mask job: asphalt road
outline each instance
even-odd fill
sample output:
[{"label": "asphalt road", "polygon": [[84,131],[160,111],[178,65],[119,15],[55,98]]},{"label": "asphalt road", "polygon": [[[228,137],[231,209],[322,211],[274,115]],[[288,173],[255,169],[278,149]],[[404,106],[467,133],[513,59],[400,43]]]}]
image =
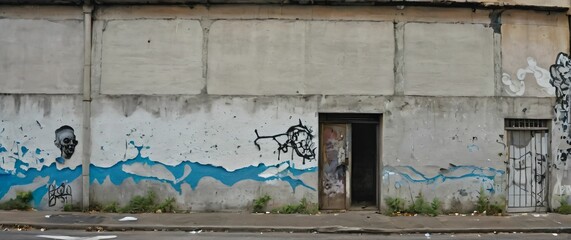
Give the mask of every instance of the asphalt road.
[{"label": "asphalt road", "polygon": [[25,231],[18,231],[13,230],[0,232],[0,239],[5,240],[47,240],[51,239],[72,240],[100,240],[105,239],[128,240],[155,240],[159,239],[186,240],[208,240],[221,239],[244,240],[269,239],[276,240],[329,239],[333,240],[360,239],[369,239],[392,240],[398,239],[417,240],[438,240],[442,239],[475,240],[501,239],[506,240],[542,240],[547,239],[551,240],[566,239],[571,239],[571,234],[534,234],[512,233],[486,234],[435,234],[427,235],[423,234],[403,235],[370,235],[348,234],[323,234],[301,233],[225,233],[203,232],[146,232],[142,231],[128,232],[101,232],[69,231],[62,230],[44,231],[35,230]]}]

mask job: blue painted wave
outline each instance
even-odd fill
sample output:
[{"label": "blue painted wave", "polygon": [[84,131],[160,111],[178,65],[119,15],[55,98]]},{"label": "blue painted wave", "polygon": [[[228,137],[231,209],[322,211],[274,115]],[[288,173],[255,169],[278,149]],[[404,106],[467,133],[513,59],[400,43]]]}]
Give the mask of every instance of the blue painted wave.
[{"label": "blue painted wave", "polygon": [[[469,178],[476,179],[480,179],[483,181],[493,181],[496,176],[505,174],[505,171],[489,167],[485,168],[469,165],[463,166],[453,166],[447,169],[440,170],[438,174],[430,177],[411,166],[385,166],[383,171],[385,175],[382,177],[387,177],[393,174],[397,174],[406,180],[413,183],[422,183],[431,184],[440,180],[440,182],[444,182],[448,180],[457,180]],[[493,193],[494,191],[493,186],[486,189]]]},{"label": "blue painted wave", "polygon": [[[32,168],[28,168],[29,164],[24,162],[19,159],[16,159],[14,170],[6,170],[0,167],[0,184],[0,199],[14,186],[23,186],[34,183],[40,180],[36,178],[49,178],[47,182],[49,184],[54,183],[58,185],[62,183],[66,183],[71,182],[78,178],[81,174],[81,167],[78,167],[73,170],[69,168],[58,169],[55,163],[45,166],[40,169]],[[33,198],[33,202],[35,207],[39,206],[42,199],[46,194],[49,188],[45,185],[32,190]]]},{"label": "blue painted wave", "polygon": [[[288,162],[284,162],[274,165],[266,165],[262,163],[255,166],[250,166],[231,171],[219,166],[188,161],[184,161],[175,166],[167,165],[141,156],[141,149],[149,147],[137,146],[132,143],[138,151],[137,157],[119,162],[110,167],[101,167],[90,164],[90,182],[102,183],[107,177],[114,185],[120,185],[127,179],[132,178],[137,183],[143,180],[156,181],[168,184],[181,194],[181,184],[188,183],[192,189],[196,188],[202,178],[207,177],[213,178],[228,186],[232,186],[238,182],[245,180],[264,181],[276,180],[287,182],[294,192],[297,187],[304,187],[315,191],[315,188],[294,177],[311,172],[315,172],[317,168],[296,169]],[[58,169],[55,162],[37,169],[29,168],[29,164],[18,158],[9,156],[15,161],[14,170],[8,170],[0,167],[0,199],[7,194],[11,187],[28,185],[38,181],[38,178],[48,178],[47,183],[52,184],[71,183],[81,176],[82,169],[78,165],[75,169],[67,168]],[[160,165],[166,169],[174,176],[176,180],[161,179],[155,176],[143,176],[123,171],[124,168],[136,163],[151,166]],[[48,185],[43,185],[32,190],[35,208],[39,206],[48,189]],[[265,177],[259,175],[272,168],[283,169],[276,174]],[[185,169],[191,168],[191,173],[185,176]],[[8,151],[0,145],[0,153]],[[43,162],[43,158],[39,158],[35,161]],[[39,148],[35,153],[42,152]]]},{"label": "blue painted wave", "polygon": [[[194,190],[197,186],[200,180],[205,177],[211,177],[219,181],[228,186],[232,186],[238,182],[245,180],[264,181],[276,180],[288,182],[294,192],[298,185],[315,191],[315,188],[310,186],[299,179],[294,178],[291,176],[298,176],[305,173],[317,171],[315,167],[304,169],[295,169],[290,166],[288,162],[283,162],[276,165],[266,165],[262,163],[255,166],[250,166],[238,169],[233,171],[229,171],[222,167],[209,164],[204,164],[196,162],[184,161],[175,166],[167,165],[141,156],[141,150],[145,147],[141,146],[135,146],[138,152],[136,157],[128,160],[118,162],[113,166],[105,168],[99,167],[92,164],[90,167],[91,183],[95,181],[101,184],[108,177],[113,184],[119,185],[128,178],[132,178],[137,183],[143,180],[152,180],[170,184],[175,190],[181,193],[181,185],[186,182]],[[126,172],[123,169],[124,166],[129,166],[135,163],[139,163],[150,166],[160,165],[168,170],[177,180],[162,179],[150,176],[143,176]],[[267,177],[261,177],[260,174],[271,168],[278,168],[287,163],[287,167],[282,171],[275,175]],[[184,177],[184,169],[190,167],[191,172],[188,176]]]}]

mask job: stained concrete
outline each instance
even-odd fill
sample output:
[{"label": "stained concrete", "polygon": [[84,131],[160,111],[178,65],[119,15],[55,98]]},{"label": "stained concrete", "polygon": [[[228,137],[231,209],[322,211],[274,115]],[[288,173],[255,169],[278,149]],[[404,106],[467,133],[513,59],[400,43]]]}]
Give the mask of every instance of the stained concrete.
[{"label": "stained concrete", "polygon": [[356,95],[366,94],[375,95],[393,93],[393,60],[394,48],[392,23],[374,22],[345,22],[299,21],[291,22],[269,20],[271,21],[217,21],[213,23],[210,30],[208,52],[208,93],[225,95],[234,94],[256,95],[277,94],[339,94]]},{"label": "stained concrete", "polygon": [[[544,12],[514,11],[507,11],[502,14],[502,23],[501,30],[502,42],[501,46],[502,58],[502,74],[509,74],[512,80],[518,82],[522,80],[525,84],[525,90],[522,96],[545,97],[552,97],[556,95],[553,88],[550,93],[538,83],[543,79],[543,86],[551,86],[548,82],[549,78],[549,66],[555,62],[555,57],[560,52],[569,52],[569,26],[567,16],[563,13],[554,13],[548,14]],[[508,96],[507,91],[502,91],[503,95]]]},{"label": "stained concrete", "polygon": [[483,25],[473,24],[437,24],[407,23],[404,28],[404,95],[442,96],[494,96],[493,35],[493,30]]},{"label": "stained concrete", "polygon": [[[31,168],[49,167],[58,151],[53,142],[53,129],[65,124],[73,126],[80,136],[82,120],[91,120],[91,166],[112,176],[126,176],[123,182],[93,182],[91,190],[92,201],[126,201],[133,196],[154,189],[162,197],[174,196],[180,208],[207,211],[248,209],[254,199],[266,193],[275,196],[275,206],[297,203],[304,198],[317,203],[319,180],[317,171],[292,176],[310,186],[293,189],[285,182],[263,179],[247,179],[231,185],[222,177],[204,177],[193,190],[186,182],[176,190],[179,178],[189,172],[181,163],[194,162],[228,174],[248,167],[267,166],[286,162],[298,170],[319,167],[319,113],[382,113],[381,154],[378,172],[381,179],[380,199],[394,195],[411,201],[420,191],[429,199],[438,195],[448,208],[454,196],[469,208],[483,185],[495,199],[503,198],[508,180],[501,171],[507,170],[503,121],[507,118],[552,119],[554,99],[533,94],[521,97],[506,97],[501,82],[502,51],[514,56],[517,48],[500,47],[502,33],[514,41],[539,31],[549,37],[529,37],[529,53],[540,52],[547,60],[554,48],[538,46],[539,40],[552,41],[561,47],[564,38],[554,33],[564,30],[566,17],[560,14],[505,11],[504,28],[490,28],[490,10],[459,8],[379,7],[218,5],[189,7],[173,6],[104,6],[96,10],[93,38],[92,94],[90,116],[81,116],[82,102],[80,96],[42,95],[27,94],[26,89],[37,89],[43,93],[66,93],[50,89],[35,80],[30,85],[6,84],[22,93],[3,96],[0,102],[0,144],[8,149],[0,155],[7,160],[1,167],[12,171],[16,166],[10,157],[22,151],[16,142],[43,149],[51,156],[43,164],[30,153],[24,158]],[[34,27],[28,21],[44,25],[73,23],[81,30],[77,9],[56,10],[51,6],[46,10],[34,9],[34,13],[62,14],[62,20],[53,16],[41,18],[25,11],[29,7],[0,7],[1,22],[15,29],[19,26]],[[290,128],[300,123],[314,134],[310,142],[315,145],[316,158],[305,163],[296,155],[280,152],[279,147]],[[420,176],[464,176],[450,173],[454,166],[463,166],[477,175],[442,181],[406,179],[405,174]],[[41,190],[52,180],[45,177],[31,184],[14,186],[3,198],[13,197],[16,190]],[[294,175],[273,167],[257,175],[286,177]],[[81,159],[75,158],[57,168],[63,173],[79,166]],[[254,143],[258,136],[266,136],[258,148]],[[39,196],[42,201],[39,207],[46,209],[46,195]],[[77,76],[78,84],[69,93],[78,93],[81,76]],[[82,70],[81,59],[69,66]],[[32,54],[42,58],[43,50]],[[29,63],[40,64],[33,56]],[[560,184],[567,187],[568,181],[564,178]],[[200,171],[191,168],[189,176]],[[13,62],[18,56],[6,55]]]},{"label": "stained concrete", "polygon": [[101,94],[195,94],[200,93],[205,84],[202,75],[202,29],[198,21],[180,20],[154,20],[120,21],[108,21],[103,31],[102,42],[103,40],[101,67]]},{"label": "stained concrete", "polygon": [[69,94],[80,93],[82,84],[83,58],[83,30],[81,21],[73,20],[60,20],[6,19],[0,18],[0,28],[4,34],[0,34],[0,86],[0,93],[18,93]]}]

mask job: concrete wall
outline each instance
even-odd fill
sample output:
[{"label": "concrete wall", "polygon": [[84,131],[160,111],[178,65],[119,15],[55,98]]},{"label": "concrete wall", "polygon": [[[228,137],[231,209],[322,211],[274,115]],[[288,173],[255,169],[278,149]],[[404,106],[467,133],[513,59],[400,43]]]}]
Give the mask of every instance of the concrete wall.
[{"label": "concrete wall", "polygon": [[[0,112],[0,181],[4,184],[0,185],[0,202],[15,197],[18,191],[33,191],[33,206],[41,208],[62,208],[64,199],[69,203],[81,203],[81,195],[82,133],[82,116],[83,108],[80,95],[82,84],[83,62],[83,27],[81,8],[66,7],[26,8],[0,7],[0,44]],[[56,130],[63,126],[68,126],[74,129],[74,134],[79,143],[75,147],[75,152],[69,156],[63,156],[61,150],[54,144],[57,139]]]},{"label": "concrete wall", "polygon": [[[1,200],[7,200],[20,190],[33,190],[37,208],[58,209],[69,196],[50,195],[50,185],[70,184],[74,203],[81,200],[80,168],[83,154],[89,158],[90,202],[95,203],[126,202],[133,196],[153,189],[161,198],[174,197],[180,209],[199,211],[243,210],[251,207],[252,200],[264,194],[272,195],[271,207],[294,203],[304,198],[318,202],[319,113],[382,113],[382,144],[380,197],[397,196],[407,199],[421,192],[428,198],[440,197],[447,207],[456,198],[468,206],[477,198],[481,186],[497,200],[506,196],[507,176],[504,118],[554,119],[553,108],[558,101],[545,82],[559,52],[568,52],[569,33],[566,13],[507,10],[498,17],[495,11],[457,8],[378,7],[271,6],[223,5],[209,7],[145,6],[109,6],[97,8],[94,13],[92,59],[91,110],[84,114],[81,100],[83,31],[80,10],[73,8],[41,7],[30,13],[18,7],[3,8],[0,26],[15,33],[0,36],[0,40],[15,46],[0,51],[29,50],[28,55],[0,54],[4,74],[0,115],[4,130],[0,135],[1,178],[14,184],[0,192]],[[64,125],[72,126],[79,142],[73,155],[59,163],[60,151],[54,143],[55,130]],[[566,176],[565,158],[554,173],[550,199],[555,199],[571,182]],[[83,120],[91,124],[88,151],[83,153]],[[554,121],[553,136],[553,140],[565,133],[562,122]],[[553,144],[552,152],[561,160],[560,144]],[[294,148],[308,154],[298,156]],[[49,84],[41,82],[42,77],[49,79]]]}]

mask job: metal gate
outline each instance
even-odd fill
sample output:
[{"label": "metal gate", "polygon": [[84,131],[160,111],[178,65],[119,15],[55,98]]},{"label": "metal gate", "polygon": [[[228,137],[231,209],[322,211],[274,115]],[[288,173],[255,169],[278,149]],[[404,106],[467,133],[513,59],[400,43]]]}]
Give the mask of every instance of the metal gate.
[{"label": "metal gate", "polygon": [[547,202],[548,176],[549,142],[547,121],[541,120],[534,120],[508,119],[506,122],[506,128],[508,136],[509,159],[508,168],[508,211],[513,212],[537,212],[546,211]]}]

